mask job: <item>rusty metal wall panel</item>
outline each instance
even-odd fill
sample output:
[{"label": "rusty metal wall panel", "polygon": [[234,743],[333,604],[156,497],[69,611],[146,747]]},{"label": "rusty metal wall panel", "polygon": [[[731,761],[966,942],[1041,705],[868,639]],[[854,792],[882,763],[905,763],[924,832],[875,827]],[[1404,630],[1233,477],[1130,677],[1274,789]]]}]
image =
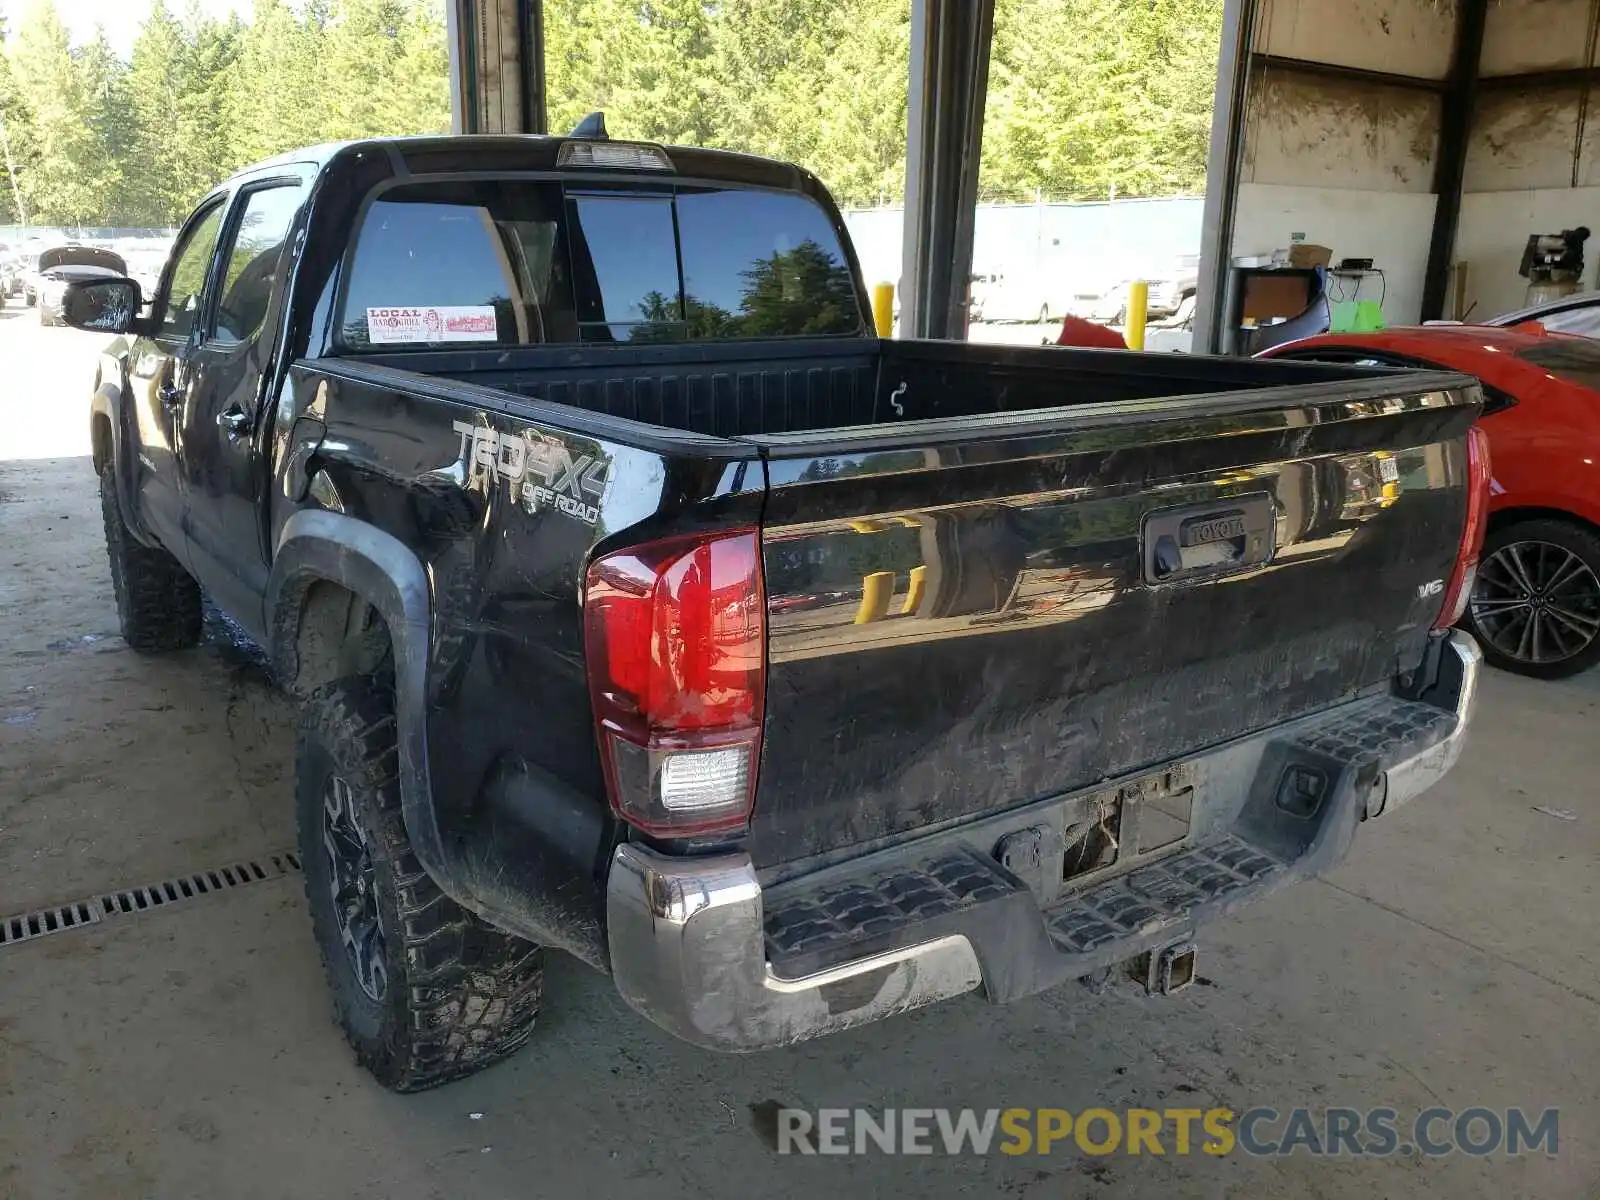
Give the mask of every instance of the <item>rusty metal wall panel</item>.
[{"label": "rusty metal wall panel", "polygon": [[1252,87],[1242,179],[1246,182],[1394,192],[1428,193],[1431,188],[1441,109],[1440,97],[1404,88],[1377,86],[1350,80],[1326,79],[1269,69],[1259,73]]},{"label": "rusty metal wall panel", "polygon": [[1596,108],[1598,96],[1591,90],[1579,137],[1579,147],[1571,187],[1586,188],[1600,185],[1600,114]]},{"label": "rusty metal wall panel", "polygon": [[1595,0],[1500,0],[1489,7],[1480,71],[1485,77],[1535,71],[1587,66],[1590,27],[1595,8]]},{"label": "rusty metal wall panel", "polygon": [[1442,79],[1449,73],[1458,0],[1262,0],[1255,49],[1266,54],[1424,78]]},{"label": "rusty metal wall panel", "polygon": [[1583,100],[1582,87],[1558,88],[1539,86],[1511,91],[1493,91],[1480,94],[1474,115],[1464,180],[1465,193],[1512,190],[1570,187],[1574,184],[1575,158]]}]

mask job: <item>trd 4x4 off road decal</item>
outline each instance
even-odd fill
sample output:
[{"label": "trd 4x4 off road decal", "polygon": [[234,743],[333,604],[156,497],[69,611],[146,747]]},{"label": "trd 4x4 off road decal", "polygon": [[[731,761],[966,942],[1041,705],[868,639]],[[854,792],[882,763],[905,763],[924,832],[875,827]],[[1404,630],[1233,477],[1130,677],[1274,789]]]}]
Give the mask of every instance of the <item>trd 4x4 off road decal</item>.
[{"label": "trd 4x4 off road decal", "polygon": [[562,439],[530,429],[515,433],[502,433],[488,426],[456,421],[451,426],[461,439],[459,455],[471,478],[505,482],[512,501],[521,504],[530,514],[551,506],[592,526],[596,522],[608,475],[608,463],[585,453],[574,456]]}]

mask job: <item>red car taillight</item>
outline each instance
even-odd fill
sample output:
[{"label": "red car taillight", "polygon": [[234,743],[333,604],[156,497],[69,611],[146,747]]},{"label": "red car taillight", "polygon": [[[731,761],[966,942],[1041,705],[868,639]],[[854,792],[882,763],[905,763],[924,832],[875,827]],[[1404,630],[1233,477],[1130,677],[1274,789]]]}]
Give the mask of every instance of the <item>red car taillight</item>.
[{"label": "red car taillight", "polygon": [[649,543],[597,558],[588,569],[585,598],[586,655],[598,743],[611,804],[618,817],[647,832],[678,836],[737,828],[747,823],[753,800],[762,729],[765,658],[765,607],[757,531],[739,530]]},{"label": "red car taillight", "polygon": [[1491,463],[1488,436],[1480,426],[1474,425],[1467,433],[1467,509],[1457,561],[1444,593],[1443,606],[1434,624],[1436,630],[1448,629],[1461,618],[1472,592],[1486,529],[1491,475]]}]

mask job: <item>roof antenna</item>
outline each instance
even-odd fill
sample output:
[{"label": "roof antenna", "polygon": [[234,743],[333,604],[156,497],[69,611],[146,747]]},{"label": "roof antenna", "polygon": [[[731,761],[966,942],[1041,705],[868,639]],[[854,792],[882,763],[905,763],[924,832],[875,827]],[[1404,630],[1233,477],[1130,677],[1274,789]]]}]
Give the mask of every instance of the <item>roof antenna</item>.
[{"label": "roof antenna", "polygon": [[568,137],[595,140],[609,140],[603,111],[594,111],[585,116],[572,130]]}]

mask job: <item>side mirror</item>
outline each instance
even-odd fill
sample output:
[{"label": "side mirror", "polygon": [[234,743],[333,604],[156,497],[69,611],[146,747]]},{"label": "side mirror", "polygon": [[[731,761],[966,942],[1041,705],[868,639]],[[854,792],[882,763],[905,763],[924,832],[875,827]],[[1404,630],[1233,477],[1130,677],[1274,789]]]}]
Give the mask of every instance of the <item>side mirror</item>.
[{"label": "side mirror", "polygon": [[71,282],[67,284],[61,300],[62,318],[72,327],[93,332],[110,333],[126,333],[132,328],[138,316],[142,302],[141,291],[137,281],[119,277]]}]

